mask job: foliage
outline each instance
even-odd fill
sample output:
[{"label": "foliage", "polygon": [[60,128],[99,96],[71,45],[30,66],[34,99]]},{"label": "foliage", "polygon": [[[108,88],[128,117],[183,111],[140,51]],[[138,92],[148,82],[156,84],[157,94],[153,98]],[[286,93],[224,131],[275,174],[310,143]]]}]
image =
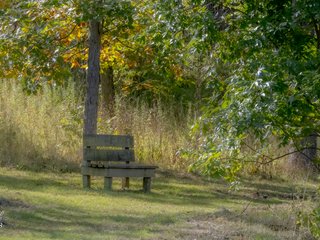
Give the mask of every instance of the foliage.
[{"label": "foliage", "polygon": [[[317,204],[311,211],[306,213],[307,212],[303,211],[299,212],[298,217],[298,224],[301,226],[305,226],[309,228],[312,235],[317,239],[319,239],[320,237],[320,206],[318,201]],[[319,191],[320,189],[318,189],[318,198],[319,196]]]},{"label": "foliage", "polygon": [[[249,136],[261,141],[262,147],[268,144],[268,139],[272,135],[279,137],[281,145],[285,145],[317,131],[319,127],[319,87],[320,83],[319,64],[319,2],[311,0],[304,1],[267,1],[261,2],[252,0],[242,1],[127,1],[59,1],[55,0],[37,1],[5,1],[1,6],[0,17],[2,21],[0,40],[0,59],[3,78],[18,77],[28,92],[35,92],[40,88],[42,83],[62,84],[76,72],[86,68],[87,51],[85,41],[87,37],[87,21],[94,19],[101,21],[103,34],[101,60],[102,72],[112,65],[116,74],[115,80],[118,93],[132,99],[137,97],[146,99],[150,105],[158,100],[171,102],[182,102],[184,107],[191,102],[197,101],[210,93],[202,109],[203,115],[194,129],[200,147],[195,155],[201,158],[193,167],[203,167],[203,173],[213,176],[227,174],[233,178],[243,165],[241,148]],[[256,155],[246,160],[253,160],[261,155],[261,149],[257,149]],[[202,95],[204,81],[207,87],[206,94]]]},{"label": "foliage", "polygon": [[[237,172],[243,167],[246,161],[257,161],[261,158],[265,157],[262,153],[264,146],[268,146],[269,136],[277,136],[281,146],[286,145],[293,141],[298,141],[312,133],[317,133],[320,126],[319,98],[320,74],[319,70],[320,58],[318,46],[320,39],[316,32],[320,26],[319,5],[318,1],[310,1],[306,4],[302,1],[277,1],[249,1],[224,1],[224,8],[230,7],[226,17],[228,26],[221,34],[226,39],[221,39],[215,53],[215,57],[220,61],[211,67],[211,78],[206,85],[213,93],[203,108],[204,113],[199,122],[193,129],[201,136],[200,160],[193,165],[193,169],[200,169],[203,173],[211,175],[217,174],[234,180]],[[261,148],[257,148],[254,156],[248,156],[241,150],[245,144],[248,137],[252,137],[262,144]],[[226,75],[222,75],[219,69],[221,65],[231,71]],[[268,160],[272,161],[272,155]]]},{"label": "foliage", "polygon": [[320,209],[319,207],[315,209],[314,209],[312,213],[309,216],[309,225],[312,233],[315,238],[320,238]]},{"label": "foliage", "polygon": [[175,101],[182,101],[186,104],[194,97],[196,87],[195,78],[186,73],[194,70],[193,64],[195,52],[205,54],[207,48],[211,46],[214,33],[214,25],[209,21],[210,15],[201,1],[167,1],[159,3],[158,1],[94,1],[90,0],[82,1],[57,1],[53,0],[39,1],[14,1],[3,6],[0,16],[2,22],[1,29],[1,36],[0,59],[3,78],[18,78],[23,82],[25,90],[31,93],[40,90],[43,83],[56,84],[64,84],[69,77],[80,78],[78,73],[87,68],[87,23],[91,18],[102,22],[102,33],[101,71],[104,72],[110,65],[114,68],[116,75],[115,79],[117,91],[127,96],[144,96],[150,103],[154,99],[171,99]]},{"label": "foliage", "polygon": [[2,72],[1,77],[10,78],[14,78],[18,77],[23,83],[26,91],[31,92],[37,91],[41,86],[41,84],[45,82],[62,84],[64,80],[71,76],[70,68],[73,64],[71,51],[76,47],[83,42],[83,31],[81,25],[76,23],[73,8],[70,4],[70,1],[14,1],[0,13],[1,22],[0,51],[0,57]]},{"label": "foliage", "polygon": [[[1,44],[1,59],[3,72],[2,77],[9,78],[14,78],[18,77],[24,84],[26,92],[35,92],[40,89],[44,83],[55,84],[63,84],[67,82],[66,80],[76,72],[86,68],[87,50],[86,42],[87,36],[87,23],[88,19],[94,16],[99,19],[103,19],[108,27],[113,29],[108,37],[111,38],[112,34],[124,32],[132,23],[132,9],[127,1],[117,1],[109,2],[103,5],[97,3],[93,4],[93,1],[57,1],[48,0],[44,1],[17,1],[13,2],[3,10],[0,16],[2,22],[1,29],[2,34],[0,38]],[[114,54],[107,57],[114,58]]]},{"label": "foliage", "polygon": [[116,66],[120,76],[123,80],[118,84],[126,96],[145,97],[150,103],[154,99],[182,101],[186,104],[189,101],[194,98],[195,90],[196,86],[195,79],[186,74],[186,69],[192,68],[191,63],[194,58],[195,53],[204,52],[206,47],[210,45],[213,37],[209,36],[215,32],[209,30],[213,25],[208,21],[210,17],[205,8],[201,3],[192,4],[192,1],[185,1],[180,3],[176,1],[167,1],[163,2],[153,1],[139,1],[139,3],[133,3],[135,10],[133,28],[130,35],[127,32],[127,38],[118,39],[122,43],[122,49],[119,51],[123,57],[124,64],[120,68]]}]

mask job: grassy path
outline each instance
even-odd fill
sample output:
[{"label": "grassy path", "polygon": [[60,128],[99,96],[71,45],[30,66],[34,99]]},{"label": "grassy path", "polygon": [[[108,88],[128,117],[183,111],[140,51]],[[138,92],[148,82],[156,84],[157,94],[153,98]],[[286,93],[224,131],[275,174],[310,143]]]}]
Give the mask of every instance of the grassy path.
[{"label": "grassy path", "polygon": [[[80,182],[80,174],[65,174],[37,173],[0,168],[0,212],[3,211],[5,225],[0,230],[0,239],[31,239],[131,239],[299,239],[308,239],[308,232],[304,229],[297,230],[295,222],[295,214],[299,208],[305,208],[312,205],[312,200],[293,200],[299,186],[278,183],[256,182],[247,183],[241,191],[234,193],[229,193],[226,185],[220,182],[208,182],[189,177],[176,178],[166,174],[159,174],[154,182],[152,194],[144,194],[140,191],[141,181],[135,180],[131,181],[131,191],[115,191],[106,193],[101,190],[103,184],[101,179],[94,179],[92,190],[82,190]],[[315,186],[309,183],[306,196],[312,197]],[[120,181],[115,181],[115,189],[120,189]]]}]

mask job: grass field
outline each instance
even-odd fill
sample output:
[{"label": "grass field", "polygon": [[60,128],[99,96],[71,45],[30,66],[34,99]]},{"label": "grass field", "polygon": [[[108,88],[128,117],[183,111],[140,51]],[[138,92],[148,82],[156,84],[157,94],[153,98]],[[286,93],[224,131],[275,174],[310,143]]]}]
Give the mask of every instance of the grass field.
[{"label": "grass field", "polygon": [[154,180],[151,194],[144,194],[140,191],[141,185],[141,180],[131,180],[131,191],[120,191],[120,180],[115,182],[113,192],[104,192],[102,179],[94,179],[92,190],[83,190],[80,183],[81,178],[79,174],[36,173],[5,168],[0,168],[0,211],[2,215],[4,225],[0,230],[0,239],[21,239],[25,240],[48,239],[178,239],[298,239],[312,239],[307,228],[297,225],[297,214],[301,211],[308,211],[315,201],[315,195],[316,183],[305,183],[303,187],[299,184],[277,181],[268,182],[263,180],[245,181],[239,192],[229,192],[226,184],[221,181],[208,181],[192,176],[182,176],[172,172],[160,172]]}]

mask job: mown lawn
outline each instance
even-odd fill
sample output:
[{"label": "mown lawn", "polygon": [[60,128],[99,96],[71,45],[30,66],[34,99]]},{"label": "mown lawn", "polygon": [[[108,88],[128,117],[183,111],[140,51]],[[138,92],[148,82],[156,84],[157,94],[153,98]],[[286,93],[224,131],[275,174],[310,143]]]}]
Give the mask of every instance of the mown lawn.
[{"label": "mown lawn", "polygon": [[241,190],[237,192],[229,192],[227,184],[221,181],[206,181],[190,176],[177,176],[173,173],[159,173],[153,183],[151,194],[143,194],[140,190],[142,182],[138,180],[131,180],[131,191],[120,191],[120,180],[115,182],[113,192],[104,192],[102,179],[96,178],[93,182],[93,189],[84,191],[81,187],[81,176],[77,174],[38,173],[4,168],[0,168],[0,212],[3,211],[4,225],[0,230],[0,239],[21,239],[25,240],[48,239],[174,239],[293,239],[312,239],[306,228],[300,227],[296,224],[297,220],[296,216],[300,210],[307,211],[317,199],[315,195],[316,183],[309,183],[304,185],[275,181],[245,181]]}]

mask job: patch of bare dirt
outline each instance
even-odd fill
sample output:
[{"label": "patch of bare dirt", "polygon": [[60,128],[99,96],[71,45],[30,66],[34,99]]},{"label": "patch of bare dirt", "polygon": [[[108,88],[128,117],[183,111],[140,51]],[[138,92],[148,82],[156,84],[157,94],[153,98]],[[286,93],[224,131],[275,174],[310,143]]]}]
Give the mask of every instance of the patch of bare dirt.
[{"label": "patch of bare dirt", "polygon": [[176,239],[193,240],[205,240],[209,239],[216,240],[242,240],[255,239],[260,233],[270,238],[285,240],[308,240],[313,239],[308,232],[296,232],[292,221],[286,220],[284,219],[280,220],[275,216],[271,218],[263,215],[271,209],[257,208],[250,208],[251,209],[246,209],[246,211],[239,213],[223,208],[222,208],[217,211],[210,214],[205,214],[188,220],[188,224],[184,228],[179,230],[179,232],[176,236]]},{"label": "patch of bare dirt", "polygon": [[188,228],[184,230],[183,234],[180,239],[195,240],[209,239],[216,240],[230,240],[228,239],[240,240],[249,239],[243,234],[242,227],[243,227],[240,223],[236,223],[234,213],[225,208],[222,208],[216,212],[211,214],[204,215],[194,219],[190,219],[188,224]]}]

